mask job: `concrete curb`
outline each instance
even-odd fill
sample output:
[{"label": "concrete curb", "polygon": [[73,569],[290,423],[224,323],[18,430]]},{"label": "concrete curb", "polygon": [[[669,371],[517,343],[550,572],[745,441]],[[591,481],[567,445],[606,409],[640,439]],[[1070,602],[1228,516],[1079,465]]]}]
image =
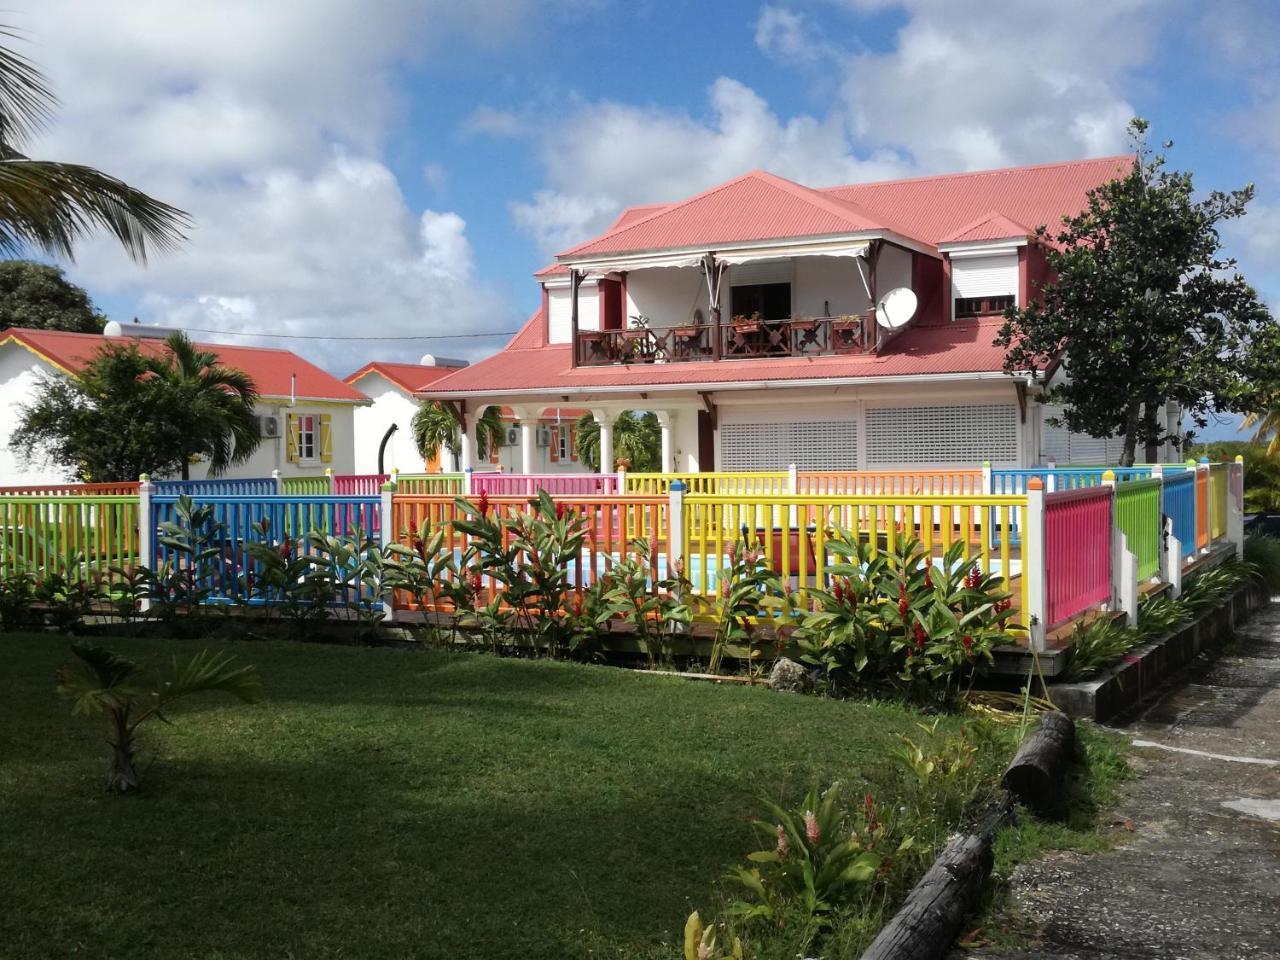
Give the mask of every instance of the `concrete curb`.
[{"label": "concrete curb", "polygon": [[1260,582],[1240,587],[1222,607],[1211,610],[1162,638],[1135,648],[1118,664],[1105,671],[1096,679],[1084,682],[1049,684],[1050,698],[1058,708],[1072,717],[1104,721],[1141,702],[1171,676],[1202,652],[1220,647],[1257,611],[1271,602],[1270,590]]}]

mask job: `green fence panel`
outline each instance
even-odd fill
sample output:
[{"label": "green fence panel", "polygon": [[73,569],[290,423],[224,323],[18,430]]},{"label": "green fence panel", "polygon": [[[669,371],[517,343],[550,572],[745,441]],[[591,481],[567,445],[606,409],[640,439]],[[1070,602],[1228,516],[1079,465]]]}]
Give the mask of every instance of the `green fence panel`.
[{"label": "green fence panel", "polygon": [[327,475],[311,476],[287,477],[281,479],[282,494],[291,495],[327,496],[330,492],[330,481]]},{"label": "green fence panel", "polygon": [[396,479],[396,493],[408,495],[444,495],[457,496],[463,493],[463,475],[459,473],[439,473],[437,474],[399,474]]},{"label": "green fence panel", "polygon": [[1137,559],[1138,575],[1143,581],[1158,575],[1162,515],[1161,502],[1161,482],[1157,479],[1147,480],[1135,480],[1117,484],[1115,488],[1116,524],[1125,535],[1128,549]]},{"label": "green fence panel", "polygon": [[25,572],[37,577],[54,573],[75,579],[90,576],[111,580],[118,578],[112,569],[132,567],[139,562],[139,498],[127,496],[0,496],[0,574]]}]

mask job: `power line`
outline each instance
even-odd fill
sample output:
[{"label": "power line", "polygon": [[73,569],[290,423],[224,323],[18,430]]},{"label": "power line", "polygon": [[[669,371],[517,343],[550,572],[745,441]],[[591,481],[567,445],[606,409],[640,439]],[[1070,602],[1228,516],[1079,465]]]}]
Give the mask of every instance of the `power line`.
[{"label": "power line", "polygon": [[187,327],[183,329],[193,332],[235,337],[302,340],[347,341],[412,341],[491,338],[512,336],[519,331],[503,331],[487,333],[473,333],[407,336],[336,336],[238,332],[207,328]]}]

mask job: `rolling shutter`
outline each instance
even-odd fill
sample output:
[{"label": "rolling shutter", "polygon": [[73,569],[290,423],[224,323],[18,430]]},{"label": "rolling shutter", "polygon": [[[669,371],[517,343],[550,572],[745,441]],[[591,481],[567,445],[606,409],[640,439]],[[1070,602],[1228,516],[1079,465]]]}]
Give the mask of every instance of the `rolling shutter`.
[{"label": "rolling shutter", "polygon": [[1019,414],[1015,404],[959,404],[934,406],[873,407],[866,410],[867,450],[867,468],[945,465],[975,466],[988,459],[995,465],[1014,465],[1018,464]]},{"label": "rolling shutter", "polygon": [[720,469],[727,471],[766,471],[787,470],[793,462],[800,470],[857,470],[857,450],[858,428],[855,420],[820,422],[754,423],[727,423],[720,427],[721,459]]},{"label": "rolling shutter", "polygon": [[965,298],[1016,295],[1018,291],[1018,259],[1016,253],[989,256],[954,258],[951,263],[952,269],[953,298]]},{"label": "rolling shutter", "polygon": [[1049,425],[1048,419],[1061,415],[1061,407],[1043,406],[1043,418],[1041,461],[1051,459],[1061,465],[1101,465],[1118,463],[1123,449],[1123,438],[1096,438],[1083,434],[1073,432],[1064,427]]}]

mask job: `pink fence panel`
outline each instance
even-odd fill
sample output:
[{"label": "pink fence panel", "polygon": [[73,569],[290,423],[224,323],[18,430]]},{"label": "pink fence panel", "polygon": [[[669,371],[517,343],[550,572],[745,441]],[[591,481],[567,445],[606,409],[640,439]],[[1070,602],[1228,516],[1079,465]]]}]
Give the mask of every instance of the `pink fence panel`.
[{"label": "pink fence panel", "polygon": [[332,477],[333,485],[332,494],[337,495],[356,495],[367,496],[380,495],[382,486],[390,480],[389,474],[367,475],[336,475]]},{"label": "pink fence panel", "polygon": [[1111,577],[1111,538],[1113,507],[1113,490],[1101,485],[1045,495],[1045,554],[1048,628],[1052,628],[1091,607],[1110,601]]},{"label": "pink fence panel", "polygon": [[618,479],[616,474],[510,474],[487,473],[472,475],[471,484],[472,496],[484,492],[491,496],[537,496],[542,490],[554,496],[609,496],[618,494]]}]

